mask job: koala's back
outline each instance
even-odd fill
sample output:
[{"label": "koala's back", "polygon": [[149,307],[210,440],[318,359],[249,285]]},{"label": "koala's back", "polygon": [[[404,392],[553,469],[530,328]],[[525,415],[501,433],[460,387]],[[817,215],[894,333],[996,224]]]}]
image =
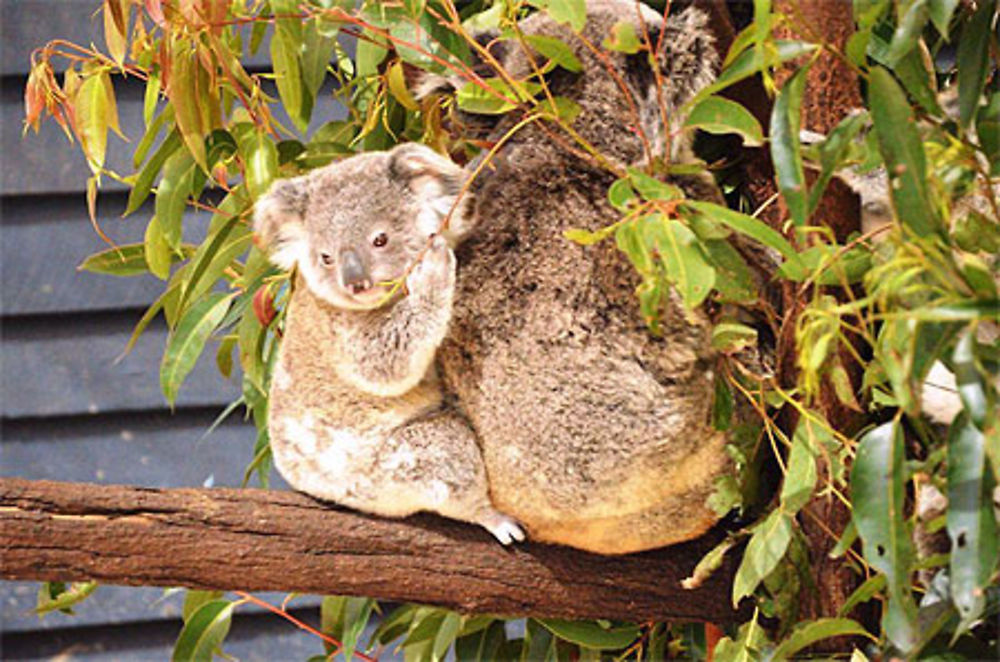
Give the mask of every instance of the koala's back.
[{"label": "koala's back", "polygon": [[[660,546],[700,535],[717,519],[705,505],[715,478],[725,469],[724,436],[710,429],[712,389],[709,321],[700,313],[686,314],[674,299],[665,314],[662,338],[652,337],[641,318],[634,292],[639,280],[628,260],[610,241],[584,248],[564,239],[562,232],[570,228],[598,229],[616,221],[619,215],[605,201],[611,177],[574,157],[537,130],[516,135],[477,190],[479,226],[458,254],[460,268],[451,331],[440,352],[444,375],[481,439],[495,505],[526,524],[533,538],[608,553],[621,553]],[[574,127],[596,142],[611,141],[614,157],[634,161],[641,157],[642,145],[626,125],[630,114],[621,95],[591,95],[615,83],[601,65],[577,48],[585,69],[581,77],[566,79],[556,94],[568,94],[584,108]],[[611,29],[613,14],[593,21],[592,30]],[[625,72],[629,61],[618,55],[616,66]],[[599,3],[618,10],[620,3]]]}]

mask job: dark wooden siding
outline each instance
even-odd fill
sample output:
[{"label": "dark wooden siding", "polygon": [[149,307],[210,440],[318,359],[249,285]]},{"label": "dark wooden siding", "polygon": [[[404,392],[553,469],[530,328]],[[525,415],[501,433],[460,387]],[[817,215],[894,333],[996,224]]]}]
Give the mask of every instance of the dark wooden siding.
[{"label": "dark wooden siding", "polygon": [[[161,284],[152,276],[121,279],[76,272],[78,262],[105,245],[90,227],[83,190],[89,172],[83,157],[51,120],[38,135],[22,136],[22,95],[31,50],[57,36],[81,43],[104,43],[95,13],[100,0],[0,0],[0,296],[0,476],[160,486],[240,485],[255,439],[255,430],[237,415],[203,439],[210,422],[239,394],[238,381],[222,379],[207,355],[181,391],[176,410],[170,413],[159,390],[157,370],[166,333],[163,322],[154,322],[130,354],[118,360],[137,320],[159,292]],[[180,596],[157,589],[102,587],[71,616],[56,613],[40,620],[31,613],[38,585],[25,582],[0,582],[3,659],[127,660],[166,659],[179,630]],[[320,642],[279,618],[241,607],[225,649],[242,660],[304,659],[323,651]],[[149,213],[145,209],[124,220],[119,217],[126,200],[123,187],[106,177],[98,205],[100,227],[116,242],[140,242]],[[133,141],[142,135],[142,86],[137,80],[116,81],[122,128]],[[124,174],[132,173],[129,146],[114,136],[109,138],[108,167]],[[318,621],[315,596],[294,601],[300,619]],[[340,114],[329,95],[316,114],[318,123]],[[194,240],[207,216],[192,212],[185,221]],[[267,66],[259,56],[254,66]]]}]

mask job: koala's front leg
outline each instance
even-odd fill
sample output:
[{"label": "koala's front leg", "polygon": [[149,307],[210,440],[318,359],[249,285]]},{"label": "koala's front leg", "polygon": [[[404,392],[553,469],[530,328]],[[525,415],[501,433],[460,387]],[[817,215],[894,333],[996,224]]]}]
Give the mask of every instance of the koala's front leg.
[{"label": "koala's front leg", "polygon": [[496,510],[490,500],[485,466],[473,430],[456,412],[444,411],[401,426],[395,430],[381,446],[377,456],[376,469],[372,475],[376,477],[377,503],[366,503],[359,507],[384,515],[400,517],[420,511],[432,511],[447,517],[480,525],[488,530],[503,544],[524,540],[525,534],[516,520]]},{"label": "koala's front leg", "polygon": [[338,376],[359,389],[371,394],[388,397],[404,394],[420,382],[433,362],[435,353],[446,333],[451,318],[455,285],[455,257],[443,237],[435,237],[422,261],[414,267],[407,280],[409,295],[387,310],[381,309],[366,314],[366,318],[342,336],[344,361],[337,365]]}]

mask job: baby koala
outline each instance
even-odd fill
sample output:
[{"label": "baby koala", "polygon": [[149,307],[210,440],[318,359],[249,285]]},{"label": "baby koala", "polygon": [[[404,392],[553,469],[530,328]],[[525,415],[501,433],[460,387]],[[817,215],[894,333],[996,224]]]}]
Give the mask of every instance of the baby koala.
[{"label": "baby koala", "polygon": [[[465,177],[460,168],[423,145],[405,144],[387,152],[361,154],[292,179],[277,181],[257,203],[253,227],[276,265],[296,273],[281,345],[270,388],[269,435],[276,466],[292,487],[319,498],[381,516],[402,517],[423,510],[485,526],[502,544],[525,539],[519,524],[492,507],[484,465],[474,432],[459,414],[445,405],[435,365],[435,353],[447,330],[452,314],[456,263],[452,249],[471,227],[471,211],[466,200],[459,201],[447,229],[442,232],[443,221],[456,202]],[[405,277],[406,292],[392,286]]]}]

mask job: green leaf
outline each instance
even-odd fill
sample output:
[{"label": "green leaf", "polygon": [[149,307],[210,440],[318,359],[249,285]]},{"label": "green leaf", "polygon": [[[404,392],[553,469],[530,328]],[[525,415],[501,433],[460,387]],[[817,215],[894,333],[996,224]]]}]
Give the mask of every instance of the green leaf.
[{"label": "green leaf", "polygon": [[506,641],[505,627],[502,621],[494,620],[487,628],[458,638],[454,647],[456,662],[491,662],[497,659],[497,652]]},{"label": "green leaf", "polygon": [[809,201],[808,212],[811,216],[816,209],[829,182],[835,173],[840,168],[850,152],[855,138],[864,127],[868,118],[867,113],[859,113],[850,116],[841,121],[827,136],[823,142],[818,145],[819,158],[822,169],[809,192]]},{"label": "green leaf", "polygon": [[815,489],[818,477],[814,454],[814,445],[810,442],[811,428],[820,426],[804,415],[800,421],[792,440],[792,444],[787,459],[785,477],[782,485],[781,498],[782,510],[789,515],[795,514],[809,502]]},{"label": "green leaf", "polygon": [[174,110],[177,129],[180,133],[192,159],[207,172],[208,168],[204,140],[209,127],[204,124],[205,111],[202,107],[208,102],[207,76],[190,41],[187,37],[178,33],[171,37],[170,50],[173,56],[167,95]]},{"label": "green leaf", "polygon": [[[631,185],[639,194],[644,200],[675,200],[682,197],[682,192],[677,186],[657,179],[647,174],[636,168],[628,168],[629,181]],[[609,197],[611,193],[609,190]]]},{"label": "green leaf", "polygon": [[967,629],[982,616],[986,603],[986,592],[998,560],[998,535],[993,503],[993,480],[987,466],[985,437],[963,412],[953,422],[949,433],[947,462],[948,472],[948,490],[947,529],[951,544],[949,577],[951,597],[961,616],[960,632]]},{"label": "green leaf", "polygon": [[965,409],[974,425],[982,430],[988,429],[988,417],[992,409],[983,379],[979,373],[976,365],[975,348],[976,342],[975,335],[971,329],[966,329],[961,334],[954,350],[953,359],[953,365],[960,398]]},{"label": "green leaf", "polygon": [[166,111],[159,114],[153,119],[151,124],[147,121],[147,129],[138,143],[133,154],[133,166],[137,168],[146,158],[161,130],[168,118],[172,120],[173,116],[172,111]]},{"label": "green leaf", "polygon": [[757,340],[757,331],[753,328],[737,322],[720,321],[714,325],[712,332],[712,338],[711,342],[713,349],[727,353],[736,353],[749,346],[756,344]]},{"label": "green leaf", "polygon": [[606,50],[632,54],[636,53],[641,49],[642,44],[638,37],[634,26],[632,22],[627,20],[620,20],[612,26],[609,36],[603,40],[602,45]]},{"label": "green leaf", "polygon": [[929,14],[931,20],[941,35],[947,40],[949,36],[949,27],[951,19],[961,0],[929,0],[928,4]]},{"label": "green leaf", "polygon": [[629,206],[636,198],[636,193],[632,186],[628,177],[624,177],[616,180],[609,188],[608,194],[608,198],[611,205],[620,211],[626,211]]},{"label": "green leaf", "polygon": [[537,619],[540,624],[562,640],[574,643],[584,648],[595,650],[615,650],[625,648],[635,641],[639,634],[638,628],[633,626],[611,627],[606,628],[594,622],[574,621],[555,619]]},{"label": "green leaf", "polygon": [[158,218],[154,215],[150,220],[146,228],[143,247],[143,255],[149,272],[162,280],[166,280],[170,275],[170,268],[176,257],[164,237]]},{"label": "green leaf", "polygon": [[188,302],[196,299],[209,290],[222,276],[225,270],[231,266],[234,260],[245,252],[251,246],[253,234],[249,227],[241,223],[239,217],[233,217],[199,247],[192,257],[190,276],[186,279],[179,303],[179,309],[182,313],[186,308]]},{"label": "green leaf", "polygon": [[586,22],[586,5],[585,0],[528,0],[528,4],[536,7],[546,12],[555,22],[568,24],[576,32],[581,32]]},{"label": "green leaf", "polygon": [[253,200],[257,200],[265,194],[278,173],[278,154],[276,146],[262,131],[252,130],[238,135],[239,150],[246,166],[246,185]]},{"label": "green leaf", "polygon": [[356,649],[359,638],[370,620],[370,616],[376,605],[374,599],[343,596],[326,596],[321,603],[321,630],[342,644],[341,652],[344,660],[351,660]]},{"label": "green leaf", "polygon": [[445,615],[440,627],[434,637],[432,647],[432,660],[436,662],[444,659],[445,655],[456,639],[461,629],[463,617],[455,612],[450,612]]},{"label": "green leaf", "polygon": [[137,175],[130,191],[126,208],[124,215],[128,215],[136,211],[147,198],[156,177],[160,172],[165,162],[180,148],[182,141],[175,128],[168,135]]},{"label": "green leaf", "polygon": [[917,627],[917,611],[910,588],[910,576],[913,560],[911,531],[905,516],[904,504],[905,488],[903,433],[897,421],[891,421],[868,431],[860,440],[850,480],[850,485],[853,508],[853,519],[863,542],[863,552],[866,559],[876,570],[886,575],[889,599],[882,617],[882,627],[890,641],[905,654],[913,650],[919,640],[919,631]]},{"label": "green leaf", "polygon": [[940,116],[944,113],[940,106],[939,99],[934,87],[935,72],[927,67],[927,62],[923,55],[923,46],[911,51],[896,64],[894,71],[908,92],[920,105],[927,112],[935,116]]},{"label": "green leaf", "polygon": [[191,617],[200,607],[209,602],[221,600],[224,593],[221,591],[209,591],[189,589],[185,591],[185,597],[182,609],[182,620],[185,622],[189,621]]},{"label": "green leaf", "polygon": [[766,246],[775,250],[790,262],[801,263],[798,253],[792,246],[781,234],[758,219],[717,204],[709,202],[692,200],[685,200],[682,207],[696,214],[701,214],[716,222],[721,223],[735,231],[751,238]]},{"label": "green leaf", "polygon": [[81,148],[87,159],[89,165],[94,174],[100,174],[104,167],[108,130],[112,125],[117,126],[117,114],[114,91],[107,70],[86,76],[75,94],[75,128],[81,144]]},{"label": "green leaf", "polygon": [[765,62],[760,49],[747,49],[734,59],[730,65],[723,70],[714,83],[703,88],[693,97],[684,104],[682,111],[695,105],[705,98],[740,81],[758,73],[766,66],[788,62],[815,51],[817,46],[808,42],[787,40],[775,40],[774,44],[776,52],[774,60]]},{"label": "green leaf", "polygon": [[989,98],[987,104],[980,108],[977,119],[977,131],[980,143],[990,165],[990,176],[1000,176],[1000,92],[994,92]]},{"label": "green leaf", "polygon": [[229,631],[234,603],[224,600],[214,600],[202,604],[185,623],[175,644],[172,657],[172,662],[211,662],[214,652],[222,643]]},{"label": "green leaf", "polygon": [[821,640],[841,636],[864,636],[872,638],[865,628],[855,621],[847,618],[818,618],[818,619],[797,625],[792,631],[774,650],[769,658],[775,662],[791,659],[797,653]]},{"label": "green leaf", "polygon": [[742,136],[747,146],[758,146],[763,144],[763,130],[755,117],[740,104],[717,96],[711,96],[704,99],[692,109],[685,122],[685,128],[697,128],[713,134],[721,134],[734,133]]},{"label": "green leaf", "polygon": [[[726,239],[710,239],[702,241],[710,262],[717,272],[715,287],[719,294],[719,300],[723,302],[751,304],[757,300],[758,294],[755,281],[755,276],[738,251]],[[696,234],[699,229],[695,226]]]},{"label": "green leaf", "polygon": [[304,88],[299,56],[301,41],[282,30],[277,30],[270,41],[270,49],[276,83],[280,97],[286,111],[301,133],[305,132],[311,116],[313,101],[311,96]]},{"label": "green leaf", "polygon": [[182,236],[182,219],[187,206],[187,201],[192,194],[198,169],[191,155],[184,151],[177,151],[166,160],[156,194],[155,214],[163,234],[164,241],[173,249],[179,249]]},{"label": "green leaf", "polygon": [[560,67],[571,72],[578,72],[582,71],[582,65],[570,47],[562,40],[554,37],[526,34],[523,39],[536,51]]},{"label": "green leaf", "polygon": [[927,0],[912,0],[898,22],[885,58],[885,63],[891,68],[895,68],[899,61],[914,50],[928,21],[929,13]]},{"label": "green leaf", "polygon": [[801,104],[807,75],[808,67],[801,67],[785,84],[778,95],[773,108],[770,124],[771,154],[775,169],[778,185],[789,211],[791,217],[797,226],[804,226],[809,214],[808,193],[802,160],[799,135],[801,126]]},{"label": "green leaf", "polygon": [[469,82],[456,92],[456,101],[461,109],[471,113],[484,114],[503,114],[517,107],[517,94],[501,79],[495,78],[485,80],[486,85],[493,91],[484,90],[475,83]]},{"label": "green leaf", "polygon": [[912,109],[905,94],[887,70],[876,66],[871,72],[869,85],[871,109],[878,141],[883,155],[889,177],[891,197],[897,218],[920,237],[940,231],[940,223],[933,211],[927,189],[926,158]]},{"label": "green leaf", "polygon": [[72,614],[72,607],[82,602],[96,590],[98,583],[93,581],[86,582],[74,582],[67,587],[61,582],[46,582],[40,586],[36,605],[33,611],[41,617],[54,611]]},{"label": "green leaf", "polygon": [[711,291],[715,283],[716,272],[709,262],[696,235],[680,221],[667,219],[658,213],[643,218],[643,238],[650,250],[656,251],[666,268],[668,280],[676,287],[681,296],[686,307],[692,309],[701,304]]},{"label": "green leaf", "polygon": [[792,539],[792,519],[777,508],[770,513],[766,519],[753,528],[753,533],[733,582],[732,601],[735,608],[743,597],[750,596],[761,582],[774,571],[785,554]]},{"label": "green leaf", "polygon": [[969,127],[975,116],[989,69],[989,43],[991,31],[991,25],[996,13],[996,3],[987,1],[980,3],[976,12],[965,25],[958,43],[957,64],[958,94],[960,122],[963,127]]},{"label": "green leaf", "polygon": [[184,380],[193,368],[204,348],[206,342],[223,318],[231,302],[235,295],[216,292],[208,295],[190,308],[181,318],[169,338],[161,366],[160,375],[161,388],[168,402],[173,406],[179,389]]},{"label": "green leaf", "polygon": [[[77,268],[81,271],[122,277],[147,274],[150,270],[146,261],[145,244],[124,244],[95,253],[87,257]],[[189,246],[183,246],[184,254],[189,255],[194,249]],[[170,252],[171,259],[179,257]]]},{"label": "green leaf", "polygon": [[726,538],[703,556],[696,565],[690,576],[681,581],[681,586],[687,590],[692,590],[701,586],[706,579],[716,570],[721,566],[727,552],[736,544],[736,540],[732,538]]}]

